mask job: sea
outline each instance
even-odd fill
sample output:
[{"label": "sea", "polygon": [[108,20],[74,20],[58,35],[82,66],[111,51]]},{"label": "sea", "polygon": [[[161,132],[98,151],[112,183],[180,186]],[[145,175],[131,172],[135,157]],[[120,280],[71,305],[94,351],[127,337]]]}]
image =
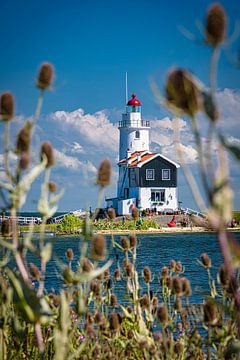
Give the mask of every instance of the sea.
[{"label": "sea", "polygon": [[[183,268],[183,272],[182,276],[186,277],[190,280],[193,294],[191,297],[191,302],[196,303],[202,303],[204,297],[209,294],[208,278],[206,269],[200,264],[200,258],[202,253],[207,253],[212,261],[211,276],[220,292],[217,275],[221,264],[223,260],[216,235],[213,233],[202,232],[204,233],[176,233],[144,234],[138,235],[137,258],[137,268],[141,285],[140,294],[146,293],[146,285],[142,278],[142,271],[145,266],[149,266],[152,273],[152,281],[150,285],[154,295],[160,293],[160,276],[162,267],[169,265],[170,260],[181,261]],[[51,242],[53,247],[53,255],[47,266],[45,287],[49,291],[59,292],[64,285],[61,276],[62,267],[67,264],[66,255],[66,249],[71,248],[74,253],[74,258],[72,262],[72,269],[76,271],[81,254],[81,250],[82,240],[80,236],[57,236],[46,236],[45,242]],[[112,248],[111,241],[111,236],[106,236],[107,242],[107,253],[106,260],[99,262],[99,266],[103,266],[108,259],[114,260],[109,271],[113,274],[117,266],[117,261],[121,264],[123,263],[124,255],[120,249]],[[126,282],[124,278],[120,282],[113,283],[114,291],[122,297]],[[29,253],[27,261],[39,264],[38,258]],[[235,232],[232,236],[240,243],[240,232]],[[115,240],[120,243],[120,236],[115,236]],[[37,234],[34,242],[38,243]]]}]

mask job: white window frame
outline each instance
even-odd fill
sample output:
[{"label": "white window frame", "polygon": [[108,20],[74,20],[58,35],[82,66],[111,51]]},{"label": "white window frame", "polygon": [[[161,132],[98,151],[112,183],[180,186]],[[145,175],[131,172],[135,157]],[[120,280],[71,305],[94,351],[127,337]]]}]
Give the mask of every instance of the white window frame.
[{"label": "white window frame", "polygon": [[[166,193],[165,189],[151,189],[151,202],[153,203],[164,204],[166,200]],[[159,195],[159,200],[156,200],[156,193],[160,194]],[[152,200],[152,195],[154,192],[154,200]],[[162,193],[163,195],[163,200],[162,197]]]},{"label": "white window frame", "polygon": [[[169,169],[162,169],[162,180],[164,181],[171,180],[171,170]],[[168,171],[166,172],[168,172],[168,178],[164,177],[164,172]]]},{"label": "white window frame", "polygon": [[[146,180],[153,181],[155,180],[155,169],[146,169]],[[149,178],[148,173],[148,171],[152,171],[152,176],[153,174],[152,178]]]}]

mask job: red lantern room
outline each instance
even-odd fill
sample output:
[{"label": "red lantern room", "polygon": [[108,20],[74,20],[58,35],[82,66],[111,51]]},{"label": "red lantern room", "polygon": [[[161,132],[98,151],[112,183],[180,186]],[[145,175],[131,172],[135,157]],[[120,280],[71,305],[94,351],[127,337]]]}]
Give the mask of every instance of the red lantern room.
[{"label": "red lantern room", "polygon": [[132,97],[128,102],[127,104],[128,108],[128,112],[141,112],[141,104],[140,99],[139,101],[136,97],[136,94],[134,93],[133,92]]}]

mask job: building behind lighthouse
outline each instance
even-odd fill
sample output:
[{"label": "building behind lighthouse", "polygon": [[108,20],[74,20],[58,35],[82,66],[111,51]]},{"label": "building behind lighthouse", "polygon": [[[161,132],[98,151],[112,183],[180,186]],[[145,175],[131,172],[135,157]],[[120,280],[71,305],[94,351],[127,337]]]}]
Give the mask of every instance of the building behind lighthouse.
[{"label": "building behind lighthouse", "polygon": [[133,207],[137,207],[143,210],[152,210],[157,213],[177,210],[178,204],[177,170],[179,165],[165,156],[159,153],[152,153],[149,148],[150,140],[150,132],[151,130],[149,121],[142,120],[141,101],[137,99],[136,94],[133,94],[131,99],[127,102],[126,111],[122,115],[122,119],[119,123],[120,140],[119,143],[119,161],[118,163],[119,171],[117,187],[117,196],[114,198],[106,199],[107,207],[114,207],[118,215],[131,215]]}]

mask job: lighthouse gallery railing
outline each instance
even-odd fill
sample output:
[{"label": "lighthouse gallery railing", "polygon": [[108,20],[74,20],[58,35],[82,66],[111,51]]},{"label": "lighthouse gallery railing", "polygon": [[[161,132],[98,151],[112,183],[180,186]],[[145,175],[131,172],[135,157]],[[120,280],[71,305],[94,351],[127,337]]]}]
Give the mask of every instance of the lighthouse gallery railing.
[{"label": "lighthouse gallery railing", "polygon": [[132,121],[126,120],[121,120],[123,121],[119,121],[119,128],[124,127],[137,127],[141,126],[142,127],[148,127],[150,126],[150,122],[147,120],[130,120]]}]

